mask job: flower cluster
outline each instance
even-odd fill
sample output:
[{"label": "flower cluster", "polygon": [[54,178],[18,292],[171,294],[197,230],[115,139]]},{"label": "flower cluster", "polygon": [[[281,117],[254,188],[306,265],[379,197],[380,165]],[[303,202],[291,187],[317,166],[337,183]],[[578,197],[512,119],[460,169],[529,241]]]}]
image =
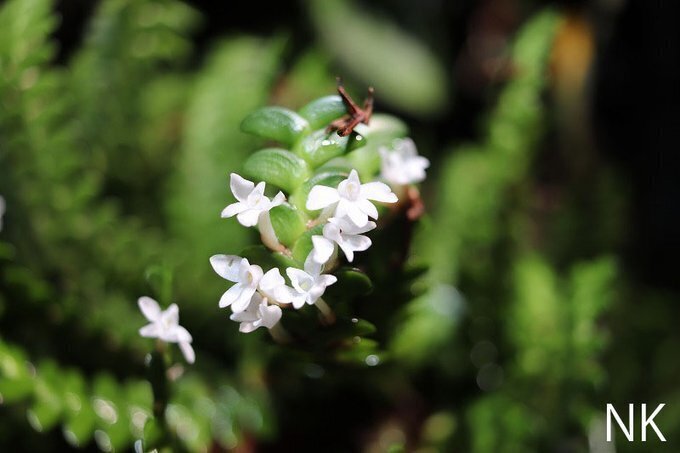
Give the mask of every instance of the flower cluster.
[{"label": "flower cluster", "polygon": [[[381,176],[389,185],[381,181],[361,182],[357,170],[352,169],[347,177],[335,187],[316,185],[311,188],[304,203],[305,210],[318,215],[307,223],[308,229],[322,224],[321,234],[311,235],[312,247],[301,268],[287,267],[285,271],[288,283],[277,267],[264,271],[258,264],[250,263],[248,259],[233,255],[214,255],[209,260],[216,274],[234,284],[220,297],[219,308],[232,307],[231,319],[240,323],[240,332],[250,332],[260,327],[273,328],[282,317],[282,308],[299,309],[306,305],[317,305],[323,312],[327,307],[322,297],[326,289],[337,281],[337,277],[325,271],[336,266],[340,250],[348,262],[353,262],[355,253],[367,250],[373,242],[365,234],[376,228],[379,212],[376,203],[387,204],[397,203],[398,198],[391,188],[422,181],[429,162],[418,155],[410,138],[394,141],[393,149],[381,148],[382,168]],[[278,244],[271,222],[270,209],[288,202],[281,191],[271,199],[265,195],[265,182],[254,183],[233,172],[230,177],[230,188],[237,201],[227,206],[221,213],[224,218],[236,216],[238,222],[245,227],[258,226],[264,243],[274,250],[291,253]]]},{"label": "flower cluster", "polygon": [[[222,296],[219,303],[220,308],[230,306],[233,312],[230,318],[240,323],[240,332],[250,332],[260,327],[273,328],[282,317],[281,307],[301,308],[305,305],[324,305],[322,298],[326,288],[338,281],[336,276],[323,272],[333,253],[335,244],[340,245],[349,257],[354,251],[367,249],[371,240],[357,233],[367,231],[376,226],[358,207],[359,203],[373,218],[377,218],[377,209],[366,198],[377,196],[381,201],[396,202],[396,197],[387,186],[379,182],[378,186],[360,185],[357,172],[353,170],[348,178],[335,189],[323,186],[313,186],[306,203],[309,210],[325,210],[317,220],[326,218],[328,222],[324,227],[324,236],[313,236],[314,248],[308,255],[302,268],[288,267],[285,272],[291,285],[287,284],[279,269],[275,267],[265,272],[259,265],[250,263],[248,259],[232,255],[215,255],[209,260],[216,273],[233,284]],[[223,218],[236,215],[238,222],[247,227],[258,225],[264,236],[271,228],[270,209],[285,202],[285,196],[280,192],[271,200],[264,195],[265,183],[260,181],[257,185],[232,172],[230,185],[237,202],[226,207],[222,213]],[[363,223],[360,228],[355,226],[344,232],[349,213]],[[364,199],[371,208],[365,207]]]}]

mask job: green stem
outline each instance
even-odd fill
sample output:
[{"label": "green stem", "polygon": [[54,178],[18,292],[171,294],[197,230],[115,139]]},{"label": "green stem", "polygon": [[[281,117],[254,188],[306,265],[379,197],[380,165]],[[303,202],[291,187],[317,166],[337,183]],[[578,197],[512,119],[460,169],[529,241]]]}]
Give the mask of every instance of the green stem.
[{"label": "green stem", "polygon": [[316,306],[320,311],[324,318],[325,324],[330,325],[336,322],[336,318],[335,314],[329,305],[320,297],[315,303]]}]

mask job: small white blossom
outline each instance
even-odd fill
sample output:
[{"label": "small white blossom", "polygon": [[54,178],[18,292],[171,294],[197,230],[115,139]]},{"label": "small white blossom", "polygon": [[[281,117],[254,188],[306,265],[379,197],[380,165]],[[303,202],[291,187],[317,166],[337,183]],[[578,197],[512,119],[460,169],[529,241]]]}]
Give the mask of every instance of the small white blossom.
[{"label": "small white blossom", "polygon": [[210,262],[215,272],[223,278],[235,284],[224,293],[219,302],[219,307],[224,308],[230,305],[235,313],[245,310],[257,289],[260,280],[263,276],[263,269],[258,265],[251,265],[247,259],[232,255],[215,255],[210,258]]},{"label": "small white blossom", "polygon": [[261,182],[256,185],[252,182],[243,178],[235,173],[231,173],[230,178],[230,188],[237,201],[227,206],[221,213],[221,218],[228,218],[236,215],[240,224],[247,227],[251,227],[256,225],[261,214],[268,211],[274,207],[282,204],[285,199],[284,193],[280,192],[271,200],[264,195],[265,187],[265,183]]},{"label": "small white blossom", "polygon": [[259,293],[271,301],[282,303],[291,303],[291,294],[289,290],[290,288],[286,286],[285,281],[278,268],[272,268],[264,274],[260,280],[258,287]]},{"label": "small white blossom", "polygon": [[4,198],[1,195],[0,198],[0,231],[2,230],[3,226],[3,217],[5,212],[6,206]]},{"label": "small white blossom", "polygon": [[179,325],[179,310],[177,305],[173,303],[166,310],[162,310],[157,302],[153,299],[149,297],[139,297],[138,302],[140,310],[150,323],[140,328],[139,332],[141,336],[149,338],[157,338],[167,343],[178,343],[179,347],[188,363],[194,363],[195,359],[195,354],[191,345],[192,337],[188,331],[183,327]]},{"label": "small white blossom", "polygon": [[313,258],[314,252],[311,252],[304,263],[304,270],[291,267],[287,268],[286,272],[291,281],[293,287],[292,302],[294,308],[299,309],[306,303],[312,305],[322,296],[326,288],[337,281],[337,277],[329,274],[322,274],[323,269],[323,265],[316,262]]},{"label": "small white blossom", "polygon": [[381,157],[381,177],[389,183],[393,185],[400,186],[417,183],[423,181],[426,176],[425,170],[429,167],[430,163],[428,159],[419,155],[414,142],[409,138],[403,138],[405,139],[395,140],[393,151],[383,147],[379,149]]},{"label": "small white blossom", "polygon": [[305,208],[315,210],[332,207],[335,217],[341,218],[347,216],[357,227],[363,227],[369,222],[368,218],[378,219],[378,213],[377,208],[370,200],[386,203],[393,203],[397,201],[397,197],[386,184],[379,182],[372,182],[361,184],[357,171],[352,169],[348,178],[340,182],[336,189],[320,185],[314,186],[309,193]]},{"label": "small white blossom", "polygon": [[286,291],[285,281],[276,267],[265,273],[259,265],[251,265],[247,259],[232,255],[215,255],[210,258],[211,264],[216,273],[225,279],[235,284],[224,293],[219,302],[219,307],[224,308],[231,305],[234,313],[242,312],[248,307],[255,292],[259,290],[263,295],[275,301],[285,303],[290,302],[290,294]]},{"label": "small white blossom", "polygon": [[367,250],[372,244],[371,239],[362,234],[374,229],[376,226],[375,222],[369,221],[362,227],[357,226],[345,218],[331,218],[328,223],[323,226],[323,236],[316,235],[312,236],[313,250],[313,259],[318,263],[324,263],[329,260],[335,249],[336,243],[344,253],[348,261],[352,263],[354,256],[354,252]]},{"label": "small white blossom", "polygon": [[239,332],[248,333],[253,331],[260,327],[265,327],[270,329],[279,322],[282,316],[282,311],[280,307],[276,305],[269,305],[267,298],[255,292],[252,298],[246,309],[240,312],[234,312],[230,317],[230,319],[240,323]]}]

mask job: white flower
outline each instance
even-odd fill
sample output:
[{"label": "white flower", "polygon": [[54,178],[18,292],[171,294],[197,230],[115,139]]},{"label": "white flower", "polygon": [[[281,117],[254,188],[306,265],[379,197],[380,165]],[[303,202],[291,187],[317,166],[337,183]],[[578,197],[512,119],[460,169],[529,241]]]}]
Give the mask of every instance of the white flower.
[{"label": "white flower", "polygon": [[290,295],[285,289],[285,281],[276,267],[265,273],[259,265],[251,265],[247,259],[232,255],[215,255],[210,258],[210,262],[216,273],[225,279],[236,283],[224,293],[219,302],[219,307],[224,308],[231,305],[234,313],[238,313],[244,311],[250,303],[253,296],[258,289],[267,297],[275,301],[286,303],[290,301]]},{"label": "white flower", "polygon": [[269,305],[267,297],[262,297],[259,293],[255,293],[246,309],[240,312],[234,312],[229,318],[240,323],[239,331],[245,333],[251,332],[260,327],[265,327],[270,329],[279,322],[282,315],[282,311],[280,307],[276,305]]},{"label": "white flower", "polygon": [[0,231],[2,230],[3,226],[3,217],[5,212],[6,206],[4,198],[1,195],[0,198]]},{"label": "white flower", "polygon": [[372,244],[370,238],[361,234],[373,230],[376,226],[375,222],[369,221],[362,227],[357,226],[345,218],[331,218],[327,224],[323,226],[323,236],[316,235],[312,236],[313,250],[313,259],[318,263],[324,263],[329,260],[335,249],[336,243],[344,253],[350,263],[353,261],[355,251],[366,251]]},{"label": "white flower", "polygon": [[272,268],[264,274],[260,280],[258,287],[259,293],[271,301],[282,303],[291,303],[291,297],[290,288],[286,286],[285,281],[278,268]]},{"label": "white flower", "polygon": [[425,169],[429,167],[430,163],[428,159],[418,155],[415,143],[409,138],[395,140],[393,151],[383,147],[379,149],[381,157],[381,177],[391,184],[398,186],[416,183],[423,181],[426,176]]},{"label": "white flower", "polygon": [[236,283],[224,293],[219,302],[219,307],[222,308],[232,305],[232,310],[236,313],[244,311],[250,302],[253,295],[256,291],[261,278],[263,277],[263,271],[261,267],[257,265],[251,265],[247,259],[232,255],[215,255],[210,258],[210,262],[216,273],[225,279]]},{"label": "white flower", "polygon": [[138,302],[140,310],[150,323],[140,328],[139,332],[141,336],[149,338],[157,338],[167,343],[178,343],[179,346],[185,358],[188,363],[194,363],[195,359],[195,354],[191,345],[192,337],[188,331],[183,327],[179,325],[179,310],[177,305],[173,303],[166,310],[162,311],[158,303],[153,299],[149,297],[139,297]]},{"label": "white flower", "polygon": [[387,203],[393,203],[397,201],[397,197],[386,184],[379,182],[372,182],[361,184],[357,171],[353,169],[350,173],[348,178],[340,182],[336,189],[319,185],[314,186],[309,193],[305,208],[312,210],[317,210],[332,206],[334,210],[334,216],[339,218],[347,216],[357,227],[364,227],[368,222],[368,216],[374,219],[378,219],[378,212],[375,206],[370,200]]},{"label": "white flower", "polygon": [[227,206],[221,213],[221,218],[227,218],[236,215],[240,224],[247,227],[255,226],[261,214],[270,210],[270,209],[283,203],[285,199],[284,193],[280,192],[271,200],[264,195],[265,187],[265,183],[261,182],[256,185],[252,182],[245,179],[235,173],[231,173],[230,178],[230,186],[233,194],[238,201]]},{"label": "white flower", "polygon": [[337,281],[337,277],[329,274],[322,274],[323,265],[316,262],[313,258],[314,252],[311,252],[304,263],[304,270],[291,267],[287,268],[286,272],[291,281],[293,287],[292,302],[294,308],[299,309],[306,303],[312,305],[322,296],[326,288]]}]

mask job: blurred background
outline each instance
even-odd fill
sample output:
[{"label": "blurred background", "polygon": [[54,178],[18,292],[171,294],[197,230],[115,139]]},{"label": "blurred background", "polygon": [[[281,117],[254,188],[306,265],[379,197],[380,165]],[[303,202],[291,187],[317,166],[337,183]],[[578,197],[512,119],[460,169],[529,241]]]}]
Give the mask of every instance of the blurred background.
[{"label": "blurred background", "polygon": [[[678,451],[680,440],[680,313],[677,257],[680,252],[680,168],[673,157],[680,123],[680,3],[624,0],[561,1],[471,0],[293,1],[273,4],[166,0],[6,0],[0,4],[0,193],[7,203],[0,238],[0,451],[126,451],[145,434],[153,403],[144,363],[152,343],[136,334],[144,322],[135,303],[141,294],[181,305],[181,323],[192,332],[198,360],[176,382],[167,412],[168,424],[179,440],[174,448],[192,451],[549,452]],[[360,100],[369,84],[376,89],[376,109],[403,118],[421,152],[433,162],[421,191],[427,212],[416,224],[403,219],[374,236],[375,248],[358,261],[374,281],[370,295],[346,297],[338,311],[368,320],[378,328],[351,346],[277,346],[264,331],[244,336],[216,305],[225,285],[208,266],[209,255],[237,252],[258,239],[252,232],[218,216],[229,201],[228,177],[262,142],[239,131],[240,120],[259,106],[274,104],[296,109],[315,98],[334,93],[336,75],[342,76],[349,91]],[[667,404],[655,420],[668,441],[662,444],[650,430],[647,442],[605,441],[605,403],[613,403],[626,420],[627,403]]]}]

